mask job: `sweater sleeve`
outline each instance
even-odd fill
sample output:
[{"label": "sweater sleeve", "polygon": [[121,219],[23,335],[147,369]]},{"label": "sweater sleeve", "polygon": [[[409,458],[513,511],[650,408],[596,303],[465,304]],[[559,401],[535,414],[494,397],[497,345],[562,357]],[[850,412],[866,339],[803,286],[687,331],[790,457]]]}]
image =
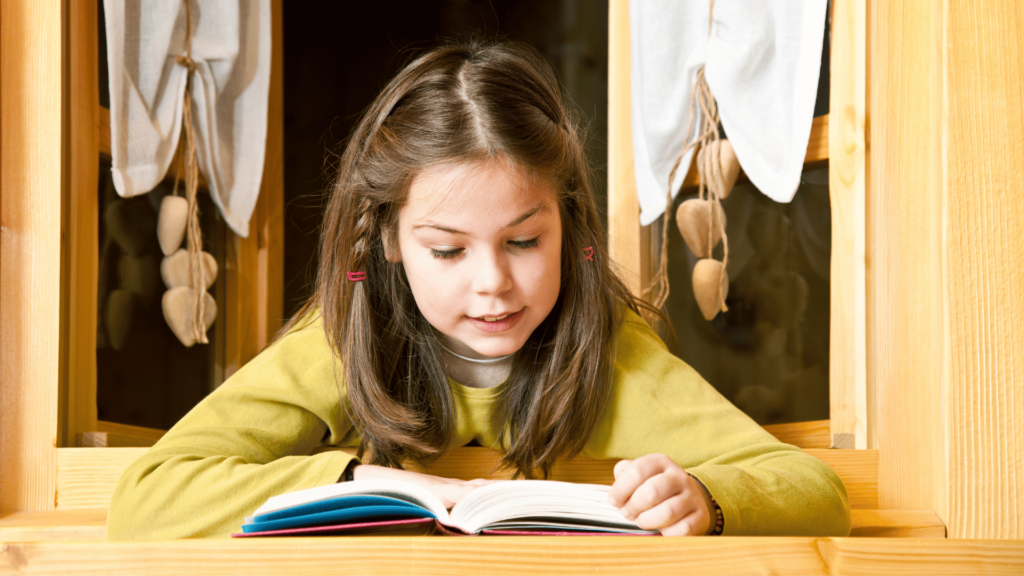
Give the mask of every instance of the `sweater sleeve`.
[{"label": "sweater sleeve", "polygon": [[353,429],[345,416],[335,377],[336,364],[319,322],[311,322],[278,340],[237,372],[186,415],[163,438],[124,472],[113,495],[108,518],[108,536],[112,539],[163,539],[189,537],[224,537],[239,530],[245,517],[272,495],[337,482],[353,456],[339,450],[311,455],[318,444],[341,445]]},{"label": "sweater sleeve", "polygon": [[607,411],[584,450],[595,458],[633,459],[651,453],[664,453],[701,481],[721,506],[725,522],[724,535],[795,535],[848,536],[851,525],[847,492],[841,480],[827,464],[794,446],[781,443],[722,396],[688,365],[671,354],[654,332],[635,314],[628,311],[620,331],[614,368],[612,396]]}]

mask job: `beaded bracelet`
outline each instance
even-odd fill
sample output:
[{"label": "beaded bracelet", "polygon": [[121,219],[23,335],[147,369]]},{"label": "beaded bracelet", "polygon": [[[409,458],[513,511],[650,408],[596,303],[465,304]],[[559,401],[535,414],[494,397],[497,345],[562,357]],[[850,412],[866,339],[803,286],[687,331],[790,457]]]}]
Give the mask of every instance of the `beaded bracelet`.
[{"label": "beaded bracelet", "polygon": [[713,530],[707,535],[717,536],[722,534],[724,529],[724,516],[721,508],[713,496],[708,492],[715,511],[715,525]]}]

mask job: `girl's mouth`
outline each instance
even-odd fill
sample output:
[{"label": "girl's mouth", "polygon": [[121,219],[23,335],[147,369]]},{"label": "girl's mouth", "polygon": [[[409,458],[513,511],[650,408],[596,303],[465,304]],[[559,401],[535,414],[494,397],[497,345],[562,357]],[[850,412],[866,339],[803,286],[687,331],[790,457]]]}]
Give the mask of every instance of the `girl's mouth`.
[{"label": "girl's mouth", "polygon": [[523,317],[523,309],[516,312],[497,316],[473,317],[468,317],[472,324],[481,331],[490,333],[499,332],[511,329]]}]

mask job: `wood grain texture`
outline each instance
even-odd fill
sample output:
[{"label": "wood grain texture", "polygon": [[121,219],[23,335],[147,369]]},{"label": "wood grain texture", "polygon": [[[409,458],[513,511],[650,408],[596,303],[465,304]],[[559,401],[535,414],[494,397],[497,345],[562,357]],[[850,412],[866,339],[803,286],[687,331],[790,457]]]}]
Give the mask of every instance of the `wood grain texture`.
[{"label": "wood grain texture", "polygon": [[943,385],[942,201],[941,192],[941,3],[912,0],[885,2],[870,0],[870,169],[867,196],[868,247],[867,310],[869,372],[877,411],[876,429],[879,454],[879,494],[880,508],[934,510],[953,531],[945,511],[944,484],[946,479],[942,409]]},{"label": "wood grain texture", "polygon": [[920,511],[906,510],[875,510],[853,509],[851,513],[851,537],[888,537],[911,538],[946,538],[946,527],[934,512],[929,510]]},{"label": "wood grain texture", "polygon": [[642,574],[646,576],[698,574],[797,574],[801,575],[862,574],[951,574],[1018,575],[1024,559],[1024,542],[989,541],[951,541],[930,539],[698,537],[694,538],[622,537],[364,537],[273,538],[233,540],[192,540],[133,542],[61,542],[5,543],[0,550],[0,574],[189,574],[193,576],[220,574],[315,575],[344,573],[386,575],[448,574],[452,575],[559,574]]},{"label": "wood grain texture", "polygon": [[268,344],[283,322],[283,234],[284,203],[283,156],[283,62],[280,0],[273,0],[271,4],[272,44],[272,61],[269,94],[266,150],[260,192],[250,224],[248,238],[228,234],[227,244],[223,311],[218,320],[225,330],[221,371],[224,379],[229,377]]},{"label": "wood grain texture", "polygon": [[76,447],[150,447],[155,444],[156,440],[135,436],[104,432],[93,431],[79,433],[76,438]]},{"label": "wood grain texture", "polygon": [[165,430],[122,424],[102,420],[97,422],[96,430],[100,432],[149,439],[155,442],[161,438],[166,434]]},{"label": "wood grain texture", "polygon": [[[43,512],[16,512],[0,516],[0,541],[85,540],[106,540],[107,509],[84,509],[80,510],[58,510]],[[851,511],[851,537],[928,538],[945,538],[945,527],[932,511],[863,510],[855,509]]]},{"label": "wood grain texture", "polygon": [[106,527],[107,509],[97,509],[95,510],[84,510],[32,512],[14,512],[0,515],[0,541],[86,540],[107,540]]},{"label": "wood grain texture", "polygon": [[48,510],[54,507],[54,447],[58,441],[60,337],[61,207],[62,179],[62,2],[55,0],[6,0],[0,4],[0,191],[0,345],[0,483],[0,510]]},{"label": "wood grain texture", "polygon": [[952,538],[1024,539],[1024,329],[1024,203],[1019,192],[1024,181],[1024,6],[1019,2],[974,2],[946,0],[943,18],[943,76],[945,80],[943,114],[943,271],[947,401],[945,405],[948,448],[948,524]]},{"label": "wood grain texture", "polygon": [[[129,464],[146,452],[146,448],[62,448],[57,451],[57,510],[107,508],[118,480]],[[852,509],[878,509],[878,453],[872,450],[826,450],[812,449],[806,451],[830,465],[845,484]],[[491,449],[478,447],[465,447],[452,450],[441,457],[427,469],[409,461],[405,465],[407,469],[426,472],[438,476],[468,480],[478,478],[510,478],[510,471],[498,470],[499,454]],[[553,469],[552,479],[585,483],[611,484],[614,478],[612,472],[615,461],[579,457],[559,464]],[[345,449],[350,453],[354,453],[354,449]]]},{"label": "wood grain texture", "polygon": [[628,0],[609,0],[608,137],[608,210],[609,254],[613,265],[633,294],[639,296],[643,286],[642,269],[645,251],[641,241],[642,231],[639,222],[640,207],[636,192],[635,170],[631,126],[631,64],[629,11]]},{"label": "wood grain texture", "polygon": [[866,0],[835,0],[832,5],[832,27],[830,91],[830,120],[826,139],[829,150],[829,185],[832,233],[830,288],[830,416],[833,447],[868,448],[870,443],[868,415],[865,254],[866,232],[865,214],[866,156]]},{"label": "wood grain texture", "polygon": [[120,477],[128,465],[144,453],[147,448],[61,448],[56,450],[56,491],[55,505],[57,510],[108,509],[113,492]]},{"label": "wood grain texture", "polygon": [[804,449],[809,449],[813,448],[822,449],[830,447],[830,420],[825,420],[770,425],[764,426],[766,430],[782,442],[794,445]]},{"label": "wood grain texture", "polygon": [[99,251],[99,135],[96,128],[99,123],[98,68],[98,19],[97,0],[82,0],[68,4],[68,139],[68,183],[63,202],[68,213],[64,247],[63,302],[61,338],[67,351],[65,376],[62,383],[63,402],[67,418],[61,445],[74,445],[77,435],[96,429],[97,417],[96,388],[96,348]]}]

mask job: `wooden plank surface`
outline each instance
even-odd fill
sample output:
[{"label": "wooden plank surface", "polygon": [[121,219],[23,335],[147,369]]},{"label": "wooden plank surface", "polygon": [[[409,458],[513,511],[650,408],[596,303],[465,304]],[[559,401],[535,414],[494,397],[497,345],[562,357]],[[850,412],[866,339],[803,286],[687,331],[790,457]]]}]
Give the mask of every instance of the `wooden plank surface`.
[{"label": "wooden plank surface", "polygon": [[802,575],[863,574],[962,574],[1019,575],[1024,561],[1024,542],[990,541],[954,541],[930,539],[693,537],[689,538],[629,537],[365,537],[276,538],[236,540],[189,540],[137,542],[57,542],[5,543],[0,550],[0,574],[188,574],[192,576],[219,574],[312,575],[341,573],[387,575],[446,574],[454,575],[551,574],[642,574],[646,576],[698,574],[798,574]]},{"label": "wooden plank surface", "polygon": [[804,449],[809,449],[813,448],[822,449],[830,447],[830,420],[825,420],[770,425],[764,426],[766,430],[782,442],[794,445]]},{"label": "wooden plank surface", "polygon": [[[126,467],[145,452],[145,448],[65,448],[57,450],[57,508],[62,510],[107,508],[117,482]],[[846,485],[852,508],[869,509],[878,508],[878,455],[876,451],[810,449],[808,453],[823,460],[833,468]],[[440,476],[467,480],[477,478],[509,478],[510,472],[497,470],[498,453],[487,448],[465,447],[452,450],[437,460],[428,470],[413,463],[406,463],[407,469],[423,471]],[[561,463],[554,468],[552,479],[575,482],[611,484],[614,478],[612,472],[615,461],[579,457],[571,461]]]},{"label": "wooden plank surface", "polygon": [[933,511],[925,510],[921,511],[905,510],[875,510],[853,509],[851,513],[851,537],[888,537],[911,538],[946,538],[946,527]]},{"label": "wooden plank surface", "polygon": [[0,322],[0,483],[0,510],[46,510],[54,508],[54,447],[58,442],[60,342],[61,215],[62,168],[62,56],[63,2],[56,0],[4,0],[0,5],[0,191]]},{"label": "wooden plank surface", "polygon": [[867,187],[868,259],[871,265],[868,281],[868,337],[874,400],[877,410],[877,446],[879,450],[879,496],[881,509],[934,509],[952,531],[945,509],[945,427],[942,412],[944,389],[943,351],[942,190],[942,67],[941,63],[942,3],[907,0],[888,2],[870,1],[870,119],[869,183]]},{"label": "wooden plank surface", "polygon": [[973,2],[946,0],[943,15],[943,59],[944,101],[942,121],[943,222],[944,349],[948,355],[943,365],[947,387],[946,416],[950,537],[956,538],[995,538],[1024,539],[1024,377],[1024,204],[1020,193],[1024,179],[1024,6],[1019,2]]},{"label": "wooden plank surface", "polygon": [[13,512],[0,515],[0,541],[11,542],[20,541],[69,540],[107,540],[106,527],[107,510],[103,509],[62,511],[58,510],[39,512]]},{"label": "wooden plank surface", "polygon": [[646,258],[641,239],[642,232],[639,220],[640,208],[636,192],[636,187],[631,126],[631,93],[630,32],[628,0],[609,0],[608,121],[608,209],[609,255],[616,269],[632,293],[638,297],[641,293],[643,277],[642,266]]},{"label": "wooden plank surface", "polygon": [[106,421],[97,421],[96,431],[125,436],[129,436],[151,440],[154,442],[162,437],[166,434],[165,430],[129,425]]},{"label": "wooden plank surface", "polygon": [[[58,510],[42,512],[15,512],[0,516],[0,541],[85,540],[106,540],[107,509],[83,509],[79,510]],[[934,512],[926,511],[862,510],[856,509],[851,511],[851,537],[945,538],[945,527]]]},{"label": "wooden plank surface", "polygon": [[830,81],[830,118],[826,139],[829,150],[829,185],[832,231],[830,289],[830,412],[832,448],[871,448],[868,421],[865,247],[866,243],[865,200],[866,172],[866,51],[866,0],[835,0],[832,4],[832,31]]},{"label": "wooden plank surface", "polygon": [[76,446],[81,447],[94,447],[98,448],[107,447],[150,447],[155,444],[155,440],[148,438],[104,432],[85,432],[77,434]]},{"label": "wooden plank surface", "polygon": [[67,418],[61,445],[75,445],[76,435],[96,429],[97,418],[96,387],[96,348],[99,253],[99,136],[96,127],[99,123],[98,61],[98,19],[97,0],[81,0],[68,4],[68,76],[69,134],[67,139],[70,175],[64,201],[68,213],[65,252],[65,268],[62,302],[62,338],[67,351],[67,365],[62,390]]}]

